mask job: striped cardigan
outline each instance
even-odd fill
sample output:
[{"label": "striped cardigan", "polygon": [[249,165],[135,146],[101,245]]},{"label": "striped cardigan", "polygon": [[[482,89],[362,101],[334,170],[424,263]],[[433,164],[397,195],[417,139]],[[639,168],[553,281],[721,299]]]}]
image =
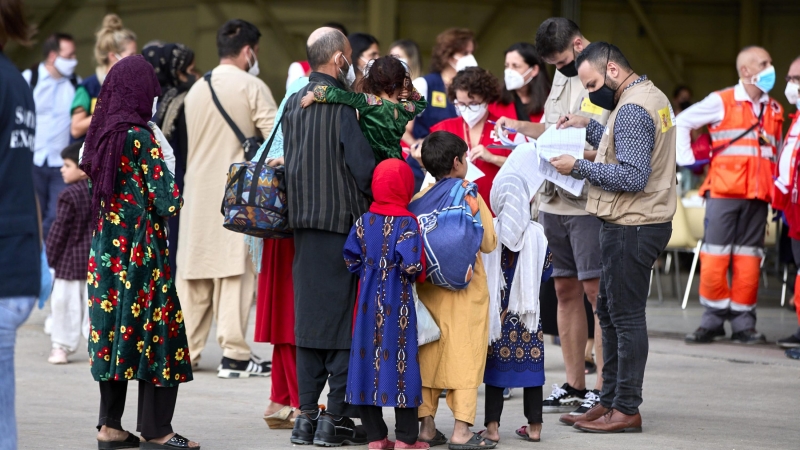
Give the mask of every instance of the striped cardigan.
[{"label": "striped cardigan", "polygon": [[334,78],[314,71],[310,76],[309,85],[287,100],[283,123],[289,225],[296,229],[316,229],[344,234],[348,234],[353,223],[368,210],[371,200],[371,181],[375,163],[374,153],[359,127],[354,108],[344,105],[315,103],[305,109],[300,108],[300,101],[303,95],[318,85],[333,85],[341,88],[341,84]]}]

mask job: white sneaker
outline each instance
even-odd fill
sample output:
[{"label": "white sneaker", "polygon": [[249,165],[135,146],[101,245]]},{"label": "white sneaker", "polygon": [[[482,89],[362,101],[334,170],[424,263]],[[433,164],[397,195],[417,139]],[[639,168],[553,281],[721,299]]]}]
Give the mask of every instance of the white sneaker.
[{"label": "white sneaker", "polygon": [[60,348],[53,348],[48,359],[48,363],[56,365],[67,364],[68,362],[67,353],[64,349]]}]

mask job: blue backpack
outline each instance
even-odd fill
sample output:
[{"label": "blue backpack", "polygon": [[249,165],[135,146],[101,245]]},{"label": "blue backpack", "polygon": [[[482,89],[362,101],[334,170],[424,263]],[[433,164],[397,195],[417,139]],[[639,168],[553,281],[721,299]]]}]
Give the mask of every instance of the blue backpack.
[{"label": "blue backpack", "polygon": [[455,178],[446,178],[439,181],[420,198],[410,203],[409,210],[417,216],[425,249],[427,269],[426,276],[429,283],[452,290],[459,290],[467,287],[473,275],[473,268],[477,258],[484,232],[478,210],[478,188],[474,183]]}]

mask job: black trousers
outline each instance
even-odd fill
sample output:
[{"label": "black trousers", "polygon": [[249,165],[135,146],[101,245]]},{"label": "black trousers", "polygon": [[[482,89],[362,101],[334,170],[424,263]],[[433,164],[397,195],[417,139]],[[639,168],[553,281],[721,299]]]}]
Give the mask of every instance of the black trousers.
[{"label": "black trousers", "polygon": [[[395,428],[396,439],[407,444],[412,445],[417,442],[419,432],[418,417],[417,418],[418,408],[394,408],[396,421]],[[367,438],[369,442],[379,441],[388,436],[388,429],[383,417],[382,408],[377,406],[369,405],[358,405],[361,421],[367,432]]]},{"label": "black trousers", "polygon": [[[151,383],[139,380],[137,430],[145,440],[149,440],[165,436],[173,432],[171,424],[177,399],[178,387],[157,387]],[[109,428],[124,430],[121,421],[125,406],[128,383],[127,381],[108,381],[99,383],[101,397],[98,430],[104,425]]]},{"label": "black trousers", "polygon": [[[523,391],[523,407],[525,416],[530,424],[543,423],[542,417],[543,401],[543,389],[541,385],[537,387],[526,387]],[[499,425],[504,405],[503,392],[505,388],[488,385],[485,386],[485,419],[484,426],[488,426],[490,422],[497,422]]]},{"label": "black trousers", "polygon": [[355,418],[359,417],[359,409],[355,406],[345,403],[346,384],[350,350],[344,349],[317,349],[297,346],[297,372],[300,406],[301,410],[317,410],[320,396],[327,381],[330,388],[326,410],[330,414]]}]

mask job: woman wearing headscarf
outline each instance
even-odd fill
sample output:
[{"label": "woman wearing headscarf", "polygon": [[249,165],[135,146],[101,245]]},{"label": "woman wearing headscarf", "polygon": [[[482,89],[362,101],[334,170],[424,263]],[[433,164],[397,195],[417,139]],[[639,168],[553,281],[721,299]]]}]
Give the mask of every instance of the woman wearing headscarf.
[{"label": "woman wearing headscarf", "polygon": [[[100,388],[101,397],[98,430],[98,448],[141,448],[145,449],[200,448],[197,444],[173,432],[171,424],[180,383],[193,380],[183,317],[168,259],[165,228],[166,218],[177,214],[183,203],[173,177],[166,167],[160,146],[148,126],[154,101],[162,92],[153,68],[140,56],[130,56],[118,62],[109,72],[103,85],[87,135],[81,167],[91,180],[92,197],[91,206],[97,217],[88,266],[91,331],[89,342],[91,371]],[[141,439],[123,430],[121,422],[129,380],[139,380],[138,429]]]},{"label": "woman wearing headscarf", "polygon": [[[145,59],[153,66],[163,94],[159,98],[156,112],[152,120],[163,133],[164,137],[174,151],[175,161],[174,177],[179,190],[183,192],[188,146],[187,130],[184,111],[184,100],[189,90],[198,77],[195,67],[195,55],[191,49],[179,43],[147,45],[142,52]],[[168,220],[170,238],[168,239],[169,257],[172,268],[176,267],[175,262],[175,257],[177,250],[179,223],[179,216],[175,215]]]},{"label": "woman wearing headscarf", "polygon": [[489,317],[489,344],[484,379],[486,386],[484,437],[499,442],[500,419],[503,409],[503,390],[509,388],[523,388],[523,410],[528,424],[518,429],[515,434],[529,441],[540,441],[542,422],[542,387],[544,383],[544,347],[541,327],[539,301],[540,283],[549,278],[552,271],[547,243],[542,226],[532,220],[530,204],[539,187],[529,186],[524,177],[511,170],[503,169],[495,180],[490,194],[497,216],[493,222],[499,245],[493,252],[484,257],[490,296]]}]

